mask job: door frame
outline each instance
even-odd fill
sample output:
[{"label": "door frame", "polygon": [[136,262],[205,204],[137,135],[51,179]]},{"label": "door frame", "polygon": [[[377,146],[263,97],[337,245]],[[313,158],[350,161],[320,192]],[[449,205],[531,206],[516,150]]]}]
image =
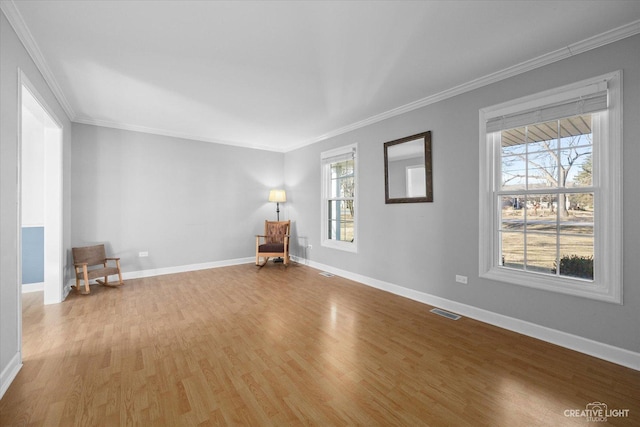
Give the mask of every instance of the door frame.
[{"label": "door frame", "polygon": [[[19,310],[21,313],[22,273],[22,148],[22,122],[23,88],[29,91],[46,114],[52,126],[45,126],[44,152],[45,160],[45,168],[44,199],[45,211],[44,217],[45,233],[44,246],[45,252],[44,281],[44,304],[53,304],[62,302],[64,289],[63,220],[63,144],[64,128],[61,121],[49,106],[22,70],[18,69],[18,116],[17,167],[18,171],[17,182],[17,214],[18,228],[17,253],[18,267],[17,265]],[[22,336],[22,330],[21,315],[19,329],[20,339]]]}]

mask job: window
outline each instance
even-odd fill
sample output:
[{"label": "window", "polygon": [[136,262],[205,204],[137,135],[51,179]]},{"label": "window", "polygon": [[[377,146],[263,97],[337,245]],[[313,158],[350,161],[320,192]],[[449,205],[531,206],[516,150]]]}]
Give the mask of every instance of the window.
[{"label": "window", "polygon": [[481,159],[480,173],[480,275],[490,279],[612,302],[622,303],[622,228],[621,170],[622,166],[620,72],[603,76],[480,110]]},{"label": "window", "polygon": [[426,177],[426,171],[424,166],[407,166],[406,169],[407,197],[425,197],[427,196],[425,175]]},{"label": "window", "polygon": [[322,177],[322,236],[321,241],[323,246],[331,247],[355,252],[357,248],[356,240],[357,210],[357,172],[356,145],[352,145],[321,153]]}]

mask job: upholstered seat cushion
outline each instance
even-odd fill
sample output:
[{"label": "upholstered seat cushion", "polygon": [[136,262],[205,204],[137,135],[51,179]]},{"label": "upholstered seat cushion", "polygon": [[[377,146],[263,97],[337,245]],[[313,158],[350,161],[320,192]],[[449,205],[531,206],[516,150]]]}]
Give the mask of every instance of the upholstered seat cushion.
[{"label": "upholstered seat cushion", "polygon": [[284,244],[282,243],[266,243],[258,246],[258,252],[263,253],[273,253],[284,252]]}]

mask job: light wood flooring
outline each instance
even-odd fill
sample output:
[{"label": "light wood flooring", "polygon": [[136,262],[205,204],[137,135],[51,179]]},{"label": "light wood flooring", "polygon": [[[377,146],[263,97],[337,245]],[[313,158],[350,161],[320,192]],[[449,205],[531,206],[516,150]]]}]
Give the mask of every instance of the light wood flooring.
[{"label": "light wood flooring", "polygon": [[[251,264],[127,281],[122,288],[93,287],[89,296],[71,294],[62,304],[43,306],[41,292],[23,296],[23,367],[0,403],[0,426],[38,426],[196,426],[219,425],[272,426],[303,425],[334,426],[489,426],[640,425],[640,372],[623,367],[466,318],[454,321],[431,314],[428,306],[338,277],[324,278],[317,270],[294,263],[288,267],[271,263],[260,270]],[[584,417],[566,417],[565,410],[582,410],[595,401],[606,403],[609,409],[629,409],[628,417],[608,418],[607,423],[589,424]]]}]

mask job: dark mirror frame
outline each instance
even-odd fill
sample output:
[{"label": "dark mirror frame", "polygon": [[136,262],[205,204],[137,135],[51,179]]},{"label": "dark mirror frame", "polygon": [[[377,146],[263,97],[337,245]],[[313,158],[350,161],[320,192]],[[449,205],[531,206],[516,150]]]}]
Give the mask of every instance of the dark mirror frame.
[{"label": "dark mirror frame", "polygon": [[[427,131],[422,133],[384,143],[384,160],[385,182],[385,204],[402,203],[414,203],[433,202],[432,162],[431,147],[431,131]],[[389,176],[388,153],[388,148],[395,145],[417,140],[418,139],[423,139],[424,143],[425,164],[426,196],[422,197],[411,197],[391,198],[389,190]]]}]

